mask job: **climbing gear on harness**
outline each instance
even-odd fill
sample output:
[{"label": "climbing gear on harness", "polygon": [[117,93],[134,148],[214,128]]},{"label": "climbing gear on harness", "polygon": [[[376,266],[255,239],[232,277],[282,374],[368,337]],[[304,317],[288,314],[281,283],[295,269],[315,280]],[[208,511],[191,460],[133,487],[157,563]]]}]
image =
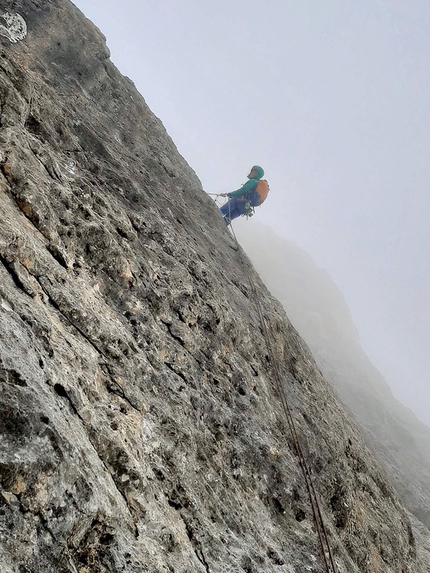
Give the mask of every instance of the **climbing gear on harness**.
[{"label": "climbing gear on harness", "polygon": [[245,210],[244,214],[241,216],[246,216],[246,218],[251,217],[255,214],[255,210],[253,205],[252,205],[250,201],[247,201],[244,206]]},{"label": "climbing gear on harness", "polygon": [[269,189],[266,179],[258,182],[257,186],[251,191],[239,196],[232,196],[232,193],[209,193],[207,194],[215,197],[215,202],[217,202],[219,197],[223,198],[228,197],[228,201],[223,204],[220,209],[222,215],[227,226],[230,224],[231,220],[239,216],[243,216],[247,219],[255,214],[255,207],[260,205],[266,199]]}]

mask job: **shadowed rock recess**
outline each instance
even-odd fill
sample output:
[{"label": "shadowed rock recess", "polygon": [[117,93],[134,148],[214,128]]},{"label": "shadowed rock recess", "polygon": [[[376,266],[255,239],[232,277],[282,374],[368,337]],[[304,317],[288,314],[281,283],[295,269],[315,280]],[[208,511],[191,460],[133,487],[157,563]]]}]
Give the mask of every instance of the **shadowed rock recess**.
[{"label": "shadowed rock recess", "polygon": [[278,398],[254,302],[250,299],[250,276],[257,289],[274,340],[287,395],[318,494],[339,572],[410,573],[430,571],[424,530],[414,529],[394,489],[365,446],[354,423],[322,376],[308,350],[276,300],[269,293],[241,249],[237,248],[195,175],[132,84],[115,69],[100,33],[68,0],[2,0],[0,11],[0,164],[0,385],[0,570],[5,573],[186,572],[324,572],[300,467]]}]

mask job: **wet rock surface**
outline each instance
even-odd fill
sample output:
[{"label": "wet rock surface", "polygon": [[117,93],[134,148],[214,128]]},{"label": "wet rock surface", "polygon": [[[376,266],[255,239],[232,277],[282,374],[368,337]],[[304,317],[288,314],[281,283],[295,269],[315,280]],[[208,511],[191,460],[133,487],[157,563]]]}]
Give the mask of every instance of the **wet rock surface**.
[{"label": "wet rock surface", "polygon": [[131,82],[113,67],[102,34],[68,1],[13,0],[1,2],[4,13],[19,15],[25,23],[27,35],[16,41],[0,34],[0,352],[0,564],[2,572],[202,572],[324,571],[300,467],[276,391],[250,283],[254,283],[272,334],[285,388],[320,501],[339,572],[428,572],[426,536],[409,518],[393,488],[361,440],[360,433],[321,374],[307,348],[226,229],[195,176]]}]

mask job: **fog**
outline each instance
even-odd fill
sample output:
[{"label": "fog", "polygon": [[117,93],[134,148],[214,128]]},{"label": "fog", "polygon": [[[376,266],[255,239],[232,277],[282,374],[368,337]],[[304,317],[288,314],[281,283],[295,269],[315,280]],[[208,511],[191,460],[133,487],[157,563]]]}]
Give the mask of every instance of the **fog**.
[{"label": "fog", "polygon": [[195,170],[207,192],[218,193],[238,188],[255,162],[264,168],[271,188],[269,198],[256,214],[257,219],[310,253],[316,264],[326,269],[345,296],[366,353],[387,380],[396,396],[430,426],[430,379],[427,359],[430,348],[430,228],[429,224],[430,142],[430,6],[427,0],[325,0],[321,2],[306,0],[245,0],[206,2],[199,0],[79,0],[74,3],[105,33],[115,65],[133,80],[154,113],[160,118],[183,156]]}]

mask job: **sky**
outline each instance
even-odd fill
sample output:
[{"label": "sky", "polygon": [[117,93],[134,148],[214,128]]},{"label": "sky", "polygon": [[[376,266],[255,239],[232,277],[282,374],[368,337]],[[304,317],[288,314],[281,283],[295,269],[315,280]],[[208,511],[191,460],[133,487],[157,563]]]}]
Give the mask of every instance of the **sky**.
[{"label": "sky", "polygon": [[327,270],[345,297],[367,355],[386,378],[395,395],[430,427],[430,214],[430,2],[424,0],[219,0],[77,0],[73,1],[105,34],[113,63],[134,82],[153,112],[159,117],[185,159],[196,172],[207,192],[218,193],[235,190],[244,182],[253,163],[264,167],[271,191],[268,199],[255,216],[281,236],[308,251],[317,265]]}]

